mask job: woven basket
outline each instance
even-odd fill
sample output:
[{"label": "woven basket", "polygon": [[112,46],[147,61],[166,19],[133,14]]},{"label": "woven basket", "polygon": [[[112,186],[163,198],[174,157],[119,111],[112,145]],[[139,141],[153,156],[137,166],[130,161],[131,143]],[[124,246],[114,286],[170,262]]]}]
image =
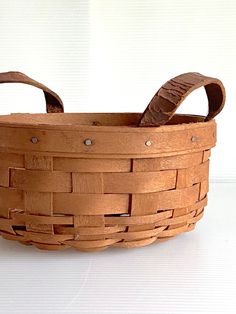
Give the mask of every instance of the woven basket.
[{"label": "woven basket", "polygon": [[[139,113],[64,113],[61,99],[53,92],[43,85],[18,72],[0,73],[0,83],[7,83],[19,82],[36,86],[44,91],[48,114],[15,114],[0,116],[0,235],[6,239],[15,240],[27,245],[32,244],[41,249],[58,250],[72,247],[82,251],[97,251],[112,247],[134,248],[165,240],[183,232],[193,230],[197,221],[202,218],[207,199],[210,149],[216,144],[216,123],[212,118],[223,109],[225,98],[224,87],[219,80],[206,77],[196,73],[188,73],[175,78],[163,85],[154,97],[143,115]],[[206,119],[201,116],[173,114],[188,93],[201,86],[205,87],[209,102],[209,113]]]}]

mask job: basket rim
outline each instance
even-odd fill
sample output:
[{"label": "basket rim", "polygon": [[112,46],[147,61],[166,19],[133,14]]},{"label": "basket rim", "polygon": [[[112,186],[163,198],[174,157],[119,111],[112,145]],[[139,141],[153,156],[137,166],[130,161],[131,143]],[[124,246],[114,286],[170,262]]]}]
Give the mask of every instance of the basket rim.
[{"label": "basket rim", "polygon": [[[190,129],[197,128],[206,127],[206,125],[215,124],[215,119],[208,121],[204,121],[205,117],[201,115],[183,114],[176,114],[174,118],[185,118],[191,120],[188,122],[184,122],[176,124],[171,124],[155,127],[139,127],[134,124],[130,125],[98,125],[67,123],[69,124],[64,123],[52,124],[49,119],[52,118],[56,118],[64,116],[71,117],[75,116],[87,118],[104,117],[126,117],[130,116],[135,118],[141,116],[141,113],[136,112],[118,113],[109,112],[107,113],[100,112],[90,113],[84,113],[14,113],[6,115],[0,115],[0,127],[24,128],[28,128],[49,130],[67,130],[71,131],[76,130],[94,132],[114,132],[137,133],[141,132],[142,133],[171,132],[178,130]],[[25,122],[20,122],[16,120],[13,120],[13,117],[27,118],[41,118],[45,119],[47,116],[49,121],[48,123],[38,123],[37,120],[34,123],[29,121]],[[10,121],[6,120],[10,117]]]}]

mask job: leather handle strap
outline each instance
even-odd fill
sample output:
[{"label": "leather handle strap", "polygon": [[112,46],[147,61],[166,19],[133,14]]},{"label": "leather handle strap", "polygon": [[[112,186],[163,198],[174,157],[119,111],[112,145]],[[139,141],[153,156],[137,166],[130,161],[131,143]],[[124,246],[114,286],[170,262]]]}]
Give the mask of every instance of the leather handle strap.
[{"label": "leather handle strap", "polygon": [[60,113],[64,112],[63,102],[57,94],[44,85],[36,81],[22,73],[21,72],[11,71],[12,72],[8,72],[0,73],[0,83],[21,83],[31,85],[40,89],[44,92],[44,94],[46,102],[46,109],[48,113]]},{"label": "leather handle strap", "polygon": [[207,121],[212,119],[223,109],[225,102],[225,89],[222,83],[219,79],[208,77],[196,72],[188,72],[180,75],[170,80],[163,85],[154,96],[147,107],[142,116],[139,122],[138,126],[160,126],[166,124],[172,117],[175,113],[177,109],[187,96],[194,90],[200,87],[204,86],[208,99],[209,112],[205,119]]}]

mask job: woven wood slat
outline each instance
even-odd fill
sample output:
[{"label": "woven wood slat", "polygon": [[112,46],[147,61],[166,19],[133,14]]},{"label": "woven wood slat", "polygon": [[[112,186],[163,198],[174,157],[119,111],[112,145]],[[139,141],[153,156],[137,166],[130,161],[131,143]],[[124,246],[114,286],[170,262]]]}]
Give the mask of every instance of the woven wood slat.
[{"label": "woven wood slat", "polygon": [[197,152],[195,153],[191,153],[183,155],[154,158],[152,158],[134,159],[133,164],[133,171],[137,172],[140,171],[148,171],[169,170],[173,169],[175,170],[184,168],[188,168],[194,165],[199,165],[202,161],[202,152]]},{"label": "woven wood slat", "polygon": [[[153,237],[140,240],[128,241],[127,242],[123,241],[116,243],[112,245],[113,247],[126,248],[136,248],[141,247],[152,244],[153,243],[156,241],[157,241],[158,237],[156,236],[157,237]],[[160,237],[160,234],[159,235]]]},{"label": "woven wood slat", "polygon": [[210,158],[211,154],[211,150],[206,150],[204,151],[203,152],[203,158],[202,162],[204,162],[208,160]]},{"label": "woven wood slat", "polygon": [[26,223],[34,223],[39,225],[48,223],[54,225],[60,225],[64,226],[65,225],[73,225],[74,221],[74,216],[68,216],[64,215],[62,216],[47,216],[48,212],[47,212],[43,215],[41,211],[41,207],[43,209],[47,208],[47,206],[42,206],[42,204],[44,204],[48,205],[48,202],[43,203],[45,202],[39,203],[40,202],[36,203],[35,207],[39,213],[40,214],[32,213],[32,208],[30,214],[26,214],[25,211],[19,212],[15,212],[11,213],[11,219],[12,217],[11,223],[14,225],[22,225],[22,226]]},{"label": "woven wood slat", "polygon": [[186,224],[186,225],[172,229],[167,229],[162,232],[159,236],[160,238],[165,237],[169,237],[176,236],[176,235],[181,233],[184,232],[188,231],[193,230],[194,226],[193,224],[193,226]]},{"label": "woven wood slat", "polygon": [[10,178],[9,176],[9,172],[8,168],[4,167],[3,169],[0,165],[0,186],[5,187],[9,187],[9,182]]},{"label": "woven wood slat", "polygon": [[129,198],[129,194],[89,194],[67,193],[55,193],[53,197],[53,202],[54,214],[77,215],[97,215],[101,214],[105,215],[123,214],[128,214]]},{"label": "woven wood slat", "polygon": [[138,194],[133,194],[133,205],[132,210],[135,215],[139,215],[144,213],[147,214],[152,214],[158,210],[164,210],[185,207],[189,206],[197,202],[200,188],[200,184],[196,184],[192,186],[185,188],[154,193]]},{"label": "woven wood slat", "polygon": [[66,241],[67,244],[77,249],[89,249],[100,248],[104,248],[113,245],[118,242],[119,242],[119,239],[106,239],[104,240],[95,240],[85,241],[87,240],[79,241]]},{"label": "woven wood slat", "polygon": [[[25,212],[27,214],[32,214],[45,215],[49,216],[53,215],[53,208],[52,204],[53,198],[52,199],[53,194],[48,192],[46,193],[41,193],[40,189],[36,189],[36,191],[31,191],[25,187],[23,188],[24,192]],[[49,157],[26,154],[24,157],[25,164],[25,168],[28,173],[31,173],[31,170],[37,170],[41,171],[40,176],[44,171],[52,171],[53,167],[53,161],[52,157]],[[47,223],[38,225],[33,223],[26,223],[26,231],[33,232],[37,232],[50,234],[54,233],[53,225]],[[35,183],[31,181],[32,177],[30,175],[30,181],[27,177],[23,179],[23,181],[18,180],[24,184],[24,182],[33,184]],[[13,181],[14,183],[14,176]]]},{"label": "woven wood slat", "polygon": [[53,244],[59,244],[67,240],[73,239],[73,236],[71,235],[67,235],[47,234],[38,232],[34,232],[18,230],[17,229],[16,233],[21,236],[22,236],[28,241],[30,241],[38,243]]},{"label": "woven wood slat", "polygon": [[107,172],[111,173],[122,172],[130,172],[131,168],[131,159],[103,159],[75,158],[71,158],[55,157],[53,161],[54,170],[57,170],[67,172],[100,172],[102,173]]},{"label": "woven wood slat", "polygon": [[72,192],[71,177],[71,173],[61,172],[41,171],[33,170],[15,169],[11,169],[10,178],[11,176],[10,185],[11,187],[26,191],[52,192]]},{"label": "woven wood slat", "polygon": [[74,227],[58,225],[55,225],[55,231],[59,234],[72,234],[77,236],[81,239],[86,237],[89,238],[94,236],[97,237],[97,236],[105,238],[114,233],[118,233],[126,230],[127,226],[121,226],[117,224],[112,225],[114,226],[98,227]]},{"label": "woven wood slat", "polygon": [[[0,208],[2,209],[6,209],[8,213],[9,211],[9,209],[14,209],[16,208],[23,209],[24,207],[23,191],[18,190],[13,188],[10,188],[0,187]],[[1,209],[0,216],[1,217],[3,213]],[[9,217],[9,215],[6,216]]]},{"label": "woven wood slat", "polygon": [[178,170],[176,187],[178,188],[182,188],[191,186],[196,183],[198,183],[207,179],[208,178],[209,166],[209,161],[205,161],[205,162],[199,165],[187,168]]},{"label": "woven wood slat", "polygon": [[15,234],[15,233],[12,227],[12,220],[8,219],[6,219],[0,218],[0,230],[8,233],[16,235]]},{"label": "woven wood slat", "polygon": [[25,167],[24,166],[24,155],[22,154],[7,153],[1,152],[0,155],[0,167],[4,169],[6,169],[10,167],[21,168]]},{"label": "woven wood slat", "polygon": [[[41,250],[55,251],[59,251],[64,250],[70,248],[70,247],[71,246],[67,245],[61,243],[57,245],[53,245],[40,243],[34,243],[35,247],[36,247]],[[27,244],[23,242],[23,244],[24,244],[28,245],[29,241]]]},{"label": "woven wood slat", "polygon": [[78,193],[103,193],[107,194],[134,193],[143,193],[159,191],[164,190],[168,190],[174,188],[176,184],[176,172],[174,169],[169,171],[152,172],[132,173],[133,172],[125,173],[73,173],[73,192]]},{"label": "woven wood slat", "polygon": [[209,190],[209,180],[207,179],[208,180],[203,180],[201,183],[200,190],[199,199],[201,200],[205,198]]}]

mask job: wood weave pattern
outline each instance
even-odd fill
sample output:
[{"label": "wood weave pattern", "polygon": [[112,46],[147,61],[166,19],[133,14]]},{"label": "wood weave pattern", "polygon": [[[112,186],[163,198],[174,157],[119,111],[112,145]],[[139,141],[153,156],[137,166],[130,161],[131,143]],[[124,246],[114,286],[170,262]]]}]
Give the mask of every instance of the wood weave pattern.
[{"label": "wood weave pattern", "polygon": [[185,231],[192,230],[198,220],[202,217],[204,208],[207,202],[209,159],[210,150],[167,157],[147,158],[108,159],[72,158],[45,156],[33,154],[0,153],[0,233],[4,238],[19,241],[25,244],[33,244],[41,249],[56,250],[73,247],[79,250],[88,251],[103,250],[110,246],[131,248],[142,246],[167,239]]}]

